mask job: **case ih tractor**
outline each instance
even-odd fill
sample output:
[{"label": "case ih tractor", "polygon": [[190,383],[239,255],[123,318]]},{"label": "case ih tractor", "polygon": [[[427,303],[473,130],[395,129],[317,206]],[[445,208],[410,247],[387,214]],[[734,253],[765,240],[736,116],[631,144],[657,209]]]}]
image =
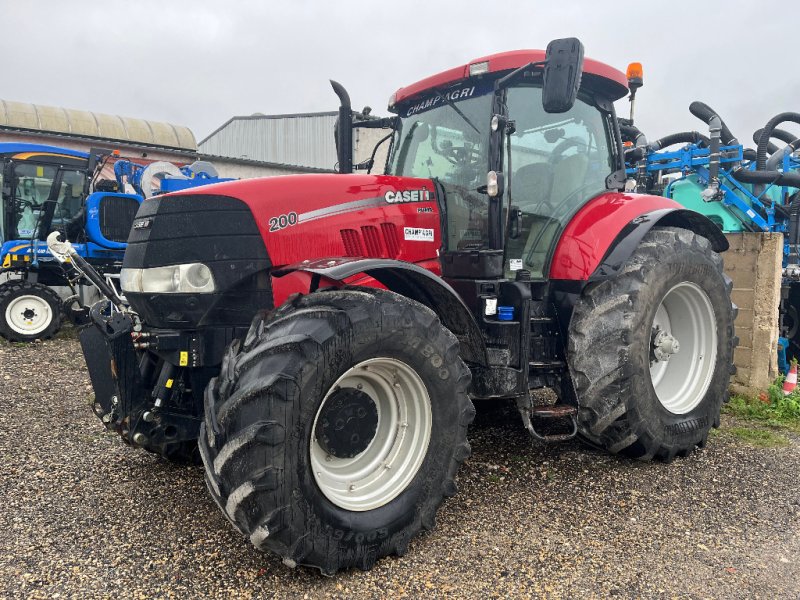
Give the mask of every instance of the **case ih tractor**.
[{"label": "case ih tractor", "polygon": [[[431,529],[442,498],[456,494],[455,474],[470,452],[466,431],[475,413],[473,399],[515,399],[525,427],[538,440],[556,441],[578,436],[594,445],[634,458],[670,460],[705,444],[710,427],[717,425],[731,370],[734,309],[720,256],[727,243],[714,223],[666,198],[621,193],[625,179],[621,140],[612,102],[627,94],[625,75],[606,65],[584,58],[579,40],[552,41],[547,51],[516,51],[481,58],[398,90],[391,102],[392,118],[353,124],[346,91],[334,84],[342,102],[338,130],[339,174],[302,175],[232,182],[147,199],[136,216],[123,263],[122,285],[130,310],[113,296],[91,308],[93,323],[80,336],[96,395],[95,412],[128,443],[173,459],[189,458],[199,447],[211,495],[231,523],[258,548],[278,554],[288,566],[309,565],[329,574],[353,565],[368,570],[380,556],[403,553],[420,529]],[[350,142],[354,126],[392,127],[388,175],[352,174]],[[531,390],[554,388],[559,402],[539,406]],[[52,236],[50,245],[64,258],[71,247]]]}]

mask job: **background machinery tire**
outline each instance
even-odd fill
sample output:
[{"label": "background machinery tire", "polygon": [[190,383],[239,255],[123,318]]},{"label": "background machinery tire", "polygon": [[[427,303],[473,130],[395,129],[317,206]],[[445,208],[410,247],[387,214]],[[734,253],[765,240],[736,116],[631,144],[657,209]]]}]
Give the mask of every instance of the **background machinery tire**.
[{"label": "background machinery tire", "polygon": [[686,456],[697,446],[704,446],[711,426],[718,426],[721,404],[727,400],[733,350],[736,342],[733,323],[737,309],[730,301],[731,281],[722,271],[722,260],[705,238],[681,228],[655,228],[648,233],[617,277],[587,286],[576,305],[570,326],[568,360],[579,403],[579,434],[591,444],[638,459],[671,461],[676,455]]},{"label": "background machinery tire", "polygon": [[51,337],[59,330],[61,323],[61,298],[50,288],[38,283],[34,283],[23,280],[9,280],[0,285],[0,335],[12,342],[31,342],[37,339],[47,339]]},{"label": "background machinery tire", "polygon": [[456,493],[455,472],[471,451],[465,433],[476,412],[467,394],[471,374],[458,355],[458,342],[431,310],[412,300],[387,291],[359,288],[317,292],[288,302],[271,314],[256,317],[243,344],[234,341],[223,360],[220,375],[207,386],[205,418],[199,441],[210,492],[227,517],[257,548],[280,555],[285,564],[314,566],[327,575],[352,566],[369,569],[380,556],[404,553],[411,538],[422,529],[434,527],[435,513],[443,498]]}]

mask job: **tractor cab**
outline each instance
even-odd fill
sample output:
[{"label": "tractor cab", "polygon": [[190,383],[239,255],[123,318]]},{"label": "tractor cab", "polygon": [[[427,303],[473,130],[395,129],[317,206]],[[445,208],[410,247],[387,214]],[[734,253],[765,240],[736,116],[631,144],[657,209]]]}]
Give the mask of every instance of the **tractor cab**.
[{"label": "tractor cab", "polygon": [[40,232],[48,232],[53,228],[68,229],[81,212],[87,182],[88,154],[61,149],[53,153],[45,147],[29,145],[29,148],[16,148],[20,144],[14,144],[11,150],[3,153],[2,187],[3,205],[0,214],[0,239],[8,240],[21,239],[40,239]]},{"label": "tractor cab", "polygon": [[548,112],[543,105],[543,51],[519,51],[486,57],[398,91],[389,106],[398,115],[388,168],[392,175],[434,179],[442,193],[446,225],[442,272],[449,276],[514,277],[516,271],[526,270],[535,278],[545,278],[556,242],[568,221],[587,200],[618,185],[614,174],[623,168],[612,102],[626,94],[624,75],[607,66],[587,59],[584,78],[574,102],[563,112]]}]

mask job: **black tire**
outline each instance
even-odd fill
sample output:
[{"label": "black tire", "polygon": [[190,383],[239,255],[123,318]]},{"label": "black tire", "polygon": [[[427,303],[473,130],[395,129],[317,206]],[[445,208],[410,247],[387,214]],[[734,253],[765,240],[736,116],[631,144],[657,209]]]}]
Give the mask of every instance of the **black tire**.
[{"label": "black tire", "polygon": [[[297,298],[271,314],[256,317],[243,344],[234,341],[225,355],[219,376],[206,388],[205,419],[199,442],[211,494],[231,523],[260,550],[274,552],[289,566],[302,565],[315,567],[329,575],[353,565],[368,570],[380,556],[405,553],[410,539],[422,529],[434,527],[435,514],[444,497],[456,494],[455,472],[471,452],[465,434],[476,413],[467,393],[471,374],[459,356],[457,338],[441,325],[434,312],[416,302],[387,291],[352,288],[320,292]],[[317,412],[332,385],[351,367],[374,357],[400,360],[420,377],[430,398],[431,436],[418,470],[395,498],[372,510],[346,510],[323,495],[310,469],[310,444]]]},{"label": "black tire", "polygon": [[[621,272],[612,279],[588,285],[576,304],[570,325],[568,361],[579,404],[579,434],[591,445],[642,460],[660,459],[669,462],[677,455],[686,456],[696,447],[705,445],[710,427],[719,425],[721,403],[727,401],[729,380],[734,369],[732,363],[733,348],[738,341],[734,334],[735,307],[729,298],[733,283],[723,272],[721,257],[713,250],[707,239],[684,229],[659,226],[646,235]],[[692,284],[705,293],[713,309],[717,340],[715,365],[710,373],[705,394],[701,396],[702,385],[697,388],[698,405],[683,414],[672,413],[660,402],[651,378],[652,326],[659,306],[668,293],[681,283]]]},{"label": "black tire", "polygon": [[[33,283],[23,280],[9,280],[0,285],[0,334],[6,339],[13,342],[29,342],[51,338],[61,327],[61,298],[50,288],[38,283]],[[25,296],[33,297],[39,300],[33,306],[19,307],[32,312],[32,316],[36,317],[43,308],[40,303],[46,303],[44,318],[47,324],[42,328],[37,327],[35,333],[26,333],[24,327],[16,326],[7,320],[7,310],[16,301]]]}]

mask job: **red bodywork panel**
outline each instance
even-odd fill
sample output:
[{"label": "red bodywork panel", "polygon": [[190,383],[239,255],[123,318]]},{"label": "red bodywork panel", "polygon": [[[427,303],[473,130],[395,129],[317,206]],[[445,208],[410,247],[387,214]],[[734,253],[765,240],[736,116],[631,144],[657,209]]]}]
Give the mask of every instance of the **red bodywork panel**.
[{"label": "red bodywork panel", "polygon": [[[226,182],[202,187],[202,193],[225,195],[239,199],[247,204],[255,218],[274,268],[317,258],[355,256],[393,259],[416,263],[437,274],[441,273],[437,250],[442,246],[439,209],[432,180],[379,175],[306,174]],[[275,305],[281,304],[288,294],[309,288],[301,273],[274,279]],[[197,189],[178,192],[174,194],[198,194]]]},{"label": "red bodywork panel", "polygon": [[655,210],[667,208],[683,209],[681,205],[674,201],[663,197],[647,195],[608,192],[595,197],[580,209],[564,229],[552,258],[549,277],[553,279],[582,281],[588,279],[599,265],[613,242],[625,226],[636,217]]},{"label": "red bodywork panel", "polygon": [[[515,50],[491,55],[475,59],[466,64],[453,68],[398,89],[395,95],[395,103],[399,103],[430,90],[445,87],[468,78],[470,64],[488,62],[488,72],[492,73],[516,69],[532,62],[537,62],[545,60],[545,50]],[[585,57],[583,71],[590,78],[597,78],[613,101],[624,96],[628,90],[626,76],[621,71],[604,63]]]}]

